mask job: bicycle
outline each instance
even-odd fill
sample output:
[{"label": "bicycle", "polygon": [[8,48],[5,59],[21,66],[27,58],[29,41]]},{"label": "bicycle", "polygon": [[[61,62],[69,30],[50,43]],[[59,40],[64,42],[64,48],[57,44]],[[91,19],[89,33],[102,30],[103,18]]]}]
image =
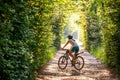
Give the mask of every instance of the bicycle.
[{"label": "bicycle", "polygon": [[60,57],[58,61],[58,67],[63,70],[64,69],[66,68],[68,64],[68,60],[70,60],[71,63],[73,67],[74,66],[75,69],[80,70],[84,67],[84,58],[78,54],[80,54],[84,52],[77,53],[76,56],[75,62],[73,64],[72,60],[69,55],[69,50],[65,49],[66,51],[63,56]]}]

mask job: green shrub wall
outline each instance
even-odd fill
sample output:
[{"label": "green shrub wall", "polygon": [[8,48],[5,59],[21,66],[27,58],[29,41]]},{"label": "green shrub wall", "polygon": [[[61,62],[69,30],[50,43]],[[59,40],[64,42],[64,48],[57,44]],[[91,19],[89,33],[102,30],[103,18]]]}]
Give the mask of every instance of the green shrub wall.
[{"label": "green shrub wall", "polygon": [[103,3],[105,3],[105,8],[106,12],[105,16],[107,16],[106,20],[107,24],[106,22],[105,27],[103,30],[103,37],[104,35],[103,40],[104,42],[103,43],[105,46],[105,51],[107,59],[106,58],[106,63],[111,67],[117,72],[120,73],[119,70],[120,72],[120,59],[119,61],[120,53],[119,54],[120,46],[120,22],[119,24],[120,20],[120,14],[119,9],[120,11],[119,5],[120,7],[120,2],[119,0],[115,1],[111,0],[107,1],[107,0]]},{"label": "green shrub wall", "polygon": [[99,58],[106,64],[114,70],[119,73],[120,69],[119,51],[120,49],[120,22],[119,24],[120,20],[120,11],[119,13],[120,9],[119,7],[120,5],[120,1],[118,0],[114,1],[114,0],[95,0],[88,2],[89,6],[85,7],[87,8],[86,15],[87,18],[86,19],[87,24],[86,25],[86,38],[85,36],[87,44],[85,45],[87,46],[86,48],[92,53]]},{"label": "green shrub wall", "polygon": [[[71,1],[63,0],[58,1],[52,0],[10,0],[0,0],[0,80],[34,80],[35,76],[36,74],[37,76],[37,70],[45,65],[55,54],[57,49],[59,49],[61,41],[61,36],[64,22],[65,16],[68,14],[64,14],[63,10],[67,10],[64,12],[69,13],[70,11],[65,6],[69,7],[68,8],[72,7],[72,0]],[[66,5],[69,1],[70,4]]]},{"label": "green shrub wall", "polygon": [[[6,0],[0,0],[0,80],[33,80],[35,75],[35,73],[39,67],[43,66],[55,53],[55,50],[51,43],[52,43],[52,35],[53,35],[51,30],[52,28],[49,21],[51,14],[49,14],[49,16],[46,15],[49,13],[51,13],[52,7],[48,6],[51,4],[47,2],[49,1],[39,1],[30,0],[32,1],[14,0],[10,0],[12,1]],[[39,5],[42,3],[43,3],[43,5]]]}]

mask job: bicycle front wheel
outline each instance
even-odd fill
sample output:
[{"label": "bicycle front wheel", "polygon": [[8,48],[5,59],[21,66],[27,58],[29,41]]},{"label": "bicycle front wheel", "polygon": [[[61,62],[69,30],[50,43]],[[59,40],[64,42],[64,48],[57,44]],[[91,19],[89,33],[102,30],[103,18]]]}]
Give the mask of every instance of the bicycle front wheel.
[{"label": "bicycle front wheel", "polygon": [[76,57],[75,66],[74,64],[75,69],[80,70],[84,67],[84,61],[83,57],[79,56]]},{"label": "bicycle front wheel", "polygon": [[61,56],[58,61],[58,67],[61,69],[65,69],[67,67],[68,61],[66,57],[65,56]]}]

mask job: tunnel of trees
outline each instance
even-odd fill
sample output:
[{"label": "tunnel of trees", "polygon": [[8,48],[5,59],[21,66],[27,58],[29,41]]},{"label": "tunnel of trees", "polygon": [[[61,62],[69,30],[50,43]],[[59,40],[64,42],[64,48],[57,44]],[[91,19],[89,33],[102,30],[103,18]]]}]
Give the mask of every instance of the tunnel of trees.
[{"label": "tunnel of trees", "polygon": [[93,54],[104,62],[107,66],[111,68],[116,72],[120,74],[120,51],[119,53],[120,47],[120,7],[119,9],[120,4],[120,0],[0,0],[0,80],[34,80],[35,75],[37,74],[37,70],[42,67],[55,55],[56,52],[60,47],[61,42],[62,44],[63,32],[67,26],[71,31],[75,27],[73,26],[69,27],[71,24],[68,23],[70,18],[69,18],[73,13],[77,14],[79,18],[74,21],[75,25],[80,28],[81,33],[79,34],[79,38],[83,43],[84,47],[91,53]]}]

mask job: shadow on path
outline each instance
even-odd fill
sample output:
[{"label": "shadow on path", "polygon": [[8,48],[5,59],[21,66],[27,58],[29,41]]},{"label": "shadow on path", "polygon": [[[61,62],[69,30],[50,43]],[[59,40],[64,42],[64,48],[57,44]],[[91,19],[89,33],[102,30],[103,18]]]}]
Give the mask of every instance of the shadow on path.
[{"label": "shadow on path", "polygon": [[71,66],[71,64],[68,64],[67,68],[65,70],[61,70],[59,69],[57,64],[59,57],[63,55],[62,53],[65,53],[62,51],[58,51],[53,59],[49,61],[47,65],[43,69],[39,71],[38,75],[35,80],[120,80],[120,78],[118,78],[118,75],[112,74],[109,69],[107,69],[103,63],[99,60],[89,53],[88,52],[84,52],[84,53],[80,55],[84,58],[85,62],[84,68],[80,71],[78,71]]}]

